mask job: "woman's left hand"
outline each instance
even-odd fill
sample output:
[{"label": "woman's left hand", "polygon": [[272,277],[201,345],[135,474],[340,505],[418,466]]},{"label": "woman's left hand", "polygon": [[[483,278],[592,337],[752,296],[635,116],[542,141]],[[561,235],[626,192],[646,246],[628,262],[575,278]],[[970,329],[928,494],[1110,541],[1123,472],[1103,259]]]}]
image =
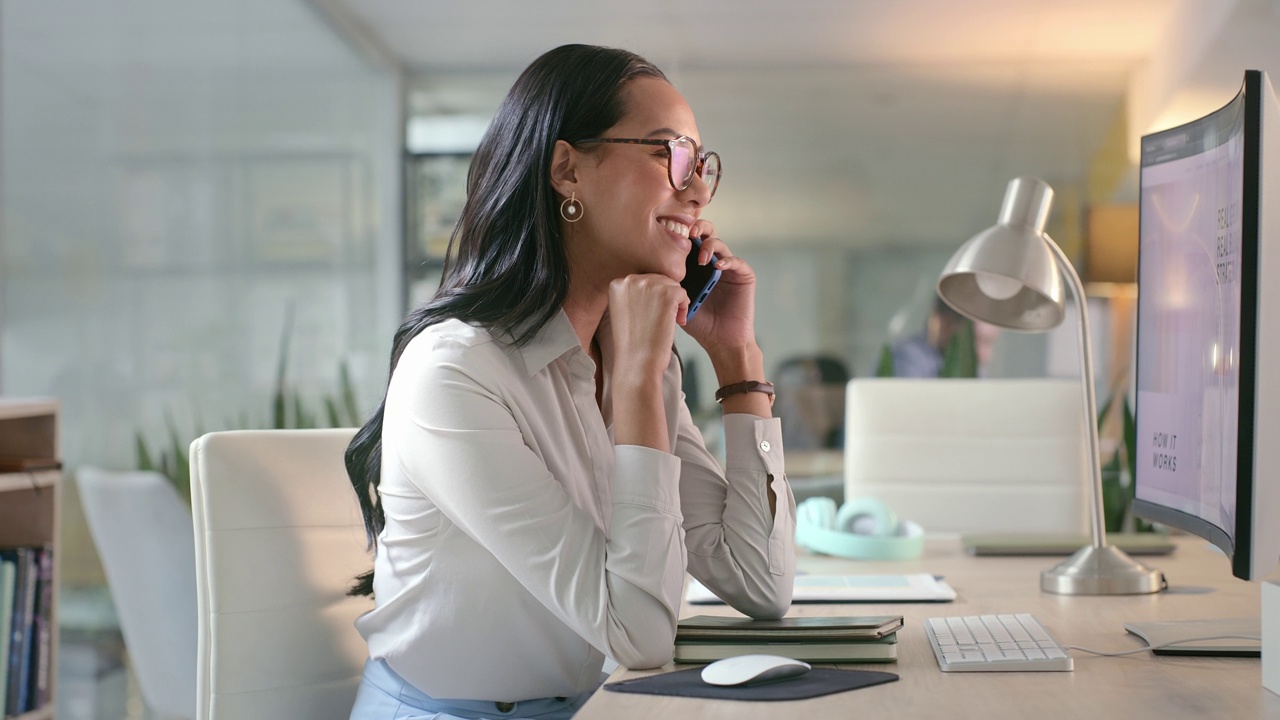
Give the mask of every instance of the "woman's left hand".
[{"label": "woman's left hand", "polygon": [[715,348],[740,348],[755,344],[754,315],[754,300],[756,277],[750,266],[743,260],[734,256],[728,247],[716,234],[713,224],[706,220],[699,220],[691,229],[691,234],[702,239],[699,262],[709,259],[713,252],[719,259],[716,266],[722,273],[718,282],[692,320],[683,327],[701,346],[709,351]]}]

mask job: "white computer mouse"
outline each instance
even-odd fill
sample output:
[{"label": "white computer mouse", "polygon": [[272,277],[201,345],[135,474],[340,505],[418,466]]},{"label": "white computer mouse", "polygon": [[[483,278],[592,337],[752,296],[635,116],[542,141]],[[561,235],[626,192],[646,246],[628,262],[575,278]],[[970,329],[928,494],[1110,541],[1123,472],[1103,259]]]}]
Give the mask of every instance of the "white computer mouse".
[{"label": "white computer mouse", "polygon": [[763,654],[749,654],[722,659],[711,663],[704,667],[701,673],[702,680],[708,684],[722,686],[735,686],[781,680],[801,675],[809,671],[811,667],[808,663],[790,658],[780,656]]}]

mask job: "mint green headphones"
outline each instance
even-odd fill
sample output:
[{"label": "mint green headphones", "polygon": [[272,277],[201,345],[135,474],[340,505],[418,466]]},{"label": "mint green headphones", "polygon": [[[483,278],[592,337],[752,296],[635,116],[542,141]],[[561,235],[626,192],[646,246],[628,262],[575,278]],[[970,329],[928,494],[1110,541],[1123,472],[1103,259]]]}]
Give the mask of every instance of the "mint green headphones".
[{"label": "mint green headphones", "polygon": [[812,497],[797,505],[796,543],[818,553],[854,559],[871,560],[901,560],[919,557],[923,551],[924,532],[920,525],[909,520],[899,521],[893,511],[881,501],[870,497],[851,500],[837,510],[834,499],[826,497]]}]

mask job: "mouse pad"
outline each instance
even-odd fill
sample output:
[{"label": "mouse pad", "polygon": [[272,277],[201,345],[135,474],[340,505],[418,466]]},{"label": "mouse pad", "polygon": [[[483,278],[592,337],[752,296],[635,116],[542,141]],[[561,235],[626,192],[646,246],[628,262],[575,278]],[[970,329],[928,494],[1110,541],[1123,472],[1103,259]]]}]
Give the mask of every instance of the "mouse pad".
[{"label": "mouse pad", "polygon": [[726,687],[707,684],[701,678],[701,667],[605,684],[604,689],[617,692],[752,701],[774,701],[803,699],[863,688],[898,680],[898,676],[892,673],[876,671],[815,668],[802,675],[775,682],[744,686]]}]

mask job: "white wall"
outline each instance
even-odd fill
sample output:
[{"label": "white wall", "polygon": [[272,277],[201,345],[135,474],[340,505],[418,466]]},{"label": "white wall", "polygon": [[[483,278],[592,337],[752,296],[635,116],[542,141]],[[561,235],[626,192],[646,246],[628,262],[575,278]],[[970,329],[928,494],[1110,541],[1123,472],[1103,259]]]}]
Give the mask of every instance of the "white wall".
[{"label": "white wall", "polygon": [[69,465],[87,462],[128,468],[133,463],[135,432],[156,443],[165,438],[166,417],[171,416],[184,443],[199,431],[267,423],[279,340],[290,308],[294,315],[289,375],[315,412],[321,395],[336,394],[339,362],[351,363],[363,412],[372,408],[383,386],[391,335],[398,323],[400,97],[396,72],[358,55],[304,0],[82,0],[67,2],[4,2],[0,48],[3,71],[3,245],[0,250],[0,328],[3,332],[2,390],[8,395],[56,395],[64,405],[63,453]]}]

